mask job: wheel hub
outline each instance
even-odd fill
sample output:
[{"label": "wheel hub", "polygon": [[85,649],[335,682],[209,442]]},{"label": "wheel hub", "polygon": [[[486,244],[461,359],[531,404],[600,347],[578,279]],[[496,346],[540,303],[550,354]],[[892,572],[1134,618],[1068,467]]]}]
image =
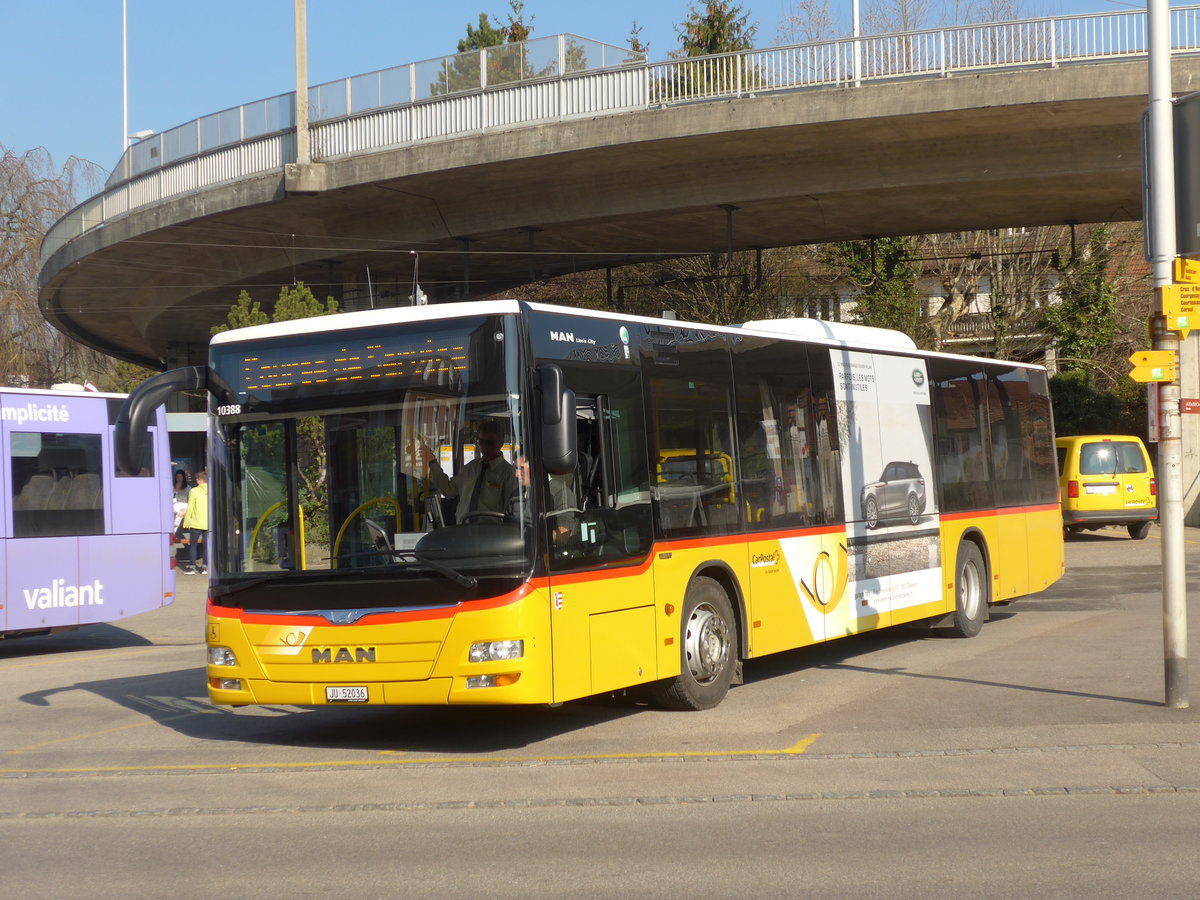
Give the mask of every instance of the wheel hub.
[{"label": "wheel hub", "polygon": [[703,604],[696,607],[689,619],[685,645],[690,672],[698,683],[707,683],[716,678],[721,671],[729,652],[729,635],[727,625],[720,615],[710,606]]}]

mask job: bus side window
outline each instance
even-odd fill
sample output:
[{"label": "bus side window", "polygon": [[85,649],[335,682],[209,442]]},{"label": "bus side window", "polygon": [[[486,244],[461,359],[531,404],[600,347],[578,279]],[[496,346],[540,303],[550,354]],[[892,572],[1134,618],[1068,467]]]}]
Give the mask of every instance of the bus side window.
[{"label": "bus side window", "polygon": [[100,478],[100,435],[94,434],[14,433],[10,437],[13,537],[36,537],[60,535],[88,535],[104,533],[104,515],[102,489]]},{"label": "bus side window", "polygon": [[829,349],[763,341],[758,344],[746,341],[733,358],[737,385],[737,420],[741,453],[740,473],[746,529],[753,530],[842,522],[841,465]]}]

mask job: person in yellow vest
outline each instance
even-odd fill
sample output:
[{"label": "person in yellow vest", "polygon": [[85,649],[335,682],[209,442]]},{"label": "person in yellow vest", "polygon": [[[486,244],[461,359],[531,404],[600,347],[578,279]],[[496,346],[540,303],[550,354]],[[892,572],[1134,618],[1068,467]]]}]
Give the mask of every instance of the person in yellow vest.
[{"label": "person in yellow vest", "polygon": [[208,529],[208,492],[206,472],[202,471],[196,475],[196,486],[189,492],[187,509],[183,518],[182,525],[189,538],[189,564],[183,568],[183,574],[206,574],[205,556],[201,556],[197,565],[198,546],[204,541],[206,550],[206,536]]}]

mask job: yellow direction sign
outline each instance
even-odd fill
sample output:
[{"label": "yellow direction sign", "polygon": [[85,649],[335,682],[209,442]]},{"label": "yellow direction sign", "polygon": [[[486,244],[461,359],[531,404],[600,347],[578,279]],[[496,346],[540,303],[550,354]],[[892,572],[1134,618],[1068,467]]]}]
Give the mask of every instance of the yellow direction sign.
[{"label": "yellow direction sign", "polygon": [[1185,340],[1191,329],[1191,322],[1194,318],[1200,328],[1200,284],[1168,284],[1159,288],[1161,310],[1167,321],[1166,326],[1167,330],[1179,332]]},{"label": "yellow direction sign", "polygon": [[1181,257],[1177,257],[1174,261],[1174,281],[1191,284],[1200,284],[1200,260],[1195,260]]},{"label": "yellow direction sign", "polygon": [[1129,361],[1134,367],[1130,373],[1130,377],[1135,381],[1143,383],[1158,382],[1168,382],[1177,380],[1176,355],[1174,351],[1166,350],[1137,351],[1129,357]]}]

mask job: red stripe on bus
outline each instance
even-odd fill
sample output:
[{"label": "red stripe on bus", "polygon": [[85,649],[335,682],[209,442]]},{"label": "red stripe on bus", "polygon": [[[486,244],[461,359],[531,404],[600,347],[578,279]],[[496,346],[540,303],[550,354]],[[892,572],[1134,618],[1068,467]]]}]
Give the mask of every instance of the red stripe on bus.
[{"label": "red stripe on bus", "polygon": [[960,521],[965,519],[982,518],[991,518],[1003,516],[1043,512],[1059,512],[1060,508],[1057,504],[1048,505],[991,509],[954,513],[941,513],[941,521]]}]

